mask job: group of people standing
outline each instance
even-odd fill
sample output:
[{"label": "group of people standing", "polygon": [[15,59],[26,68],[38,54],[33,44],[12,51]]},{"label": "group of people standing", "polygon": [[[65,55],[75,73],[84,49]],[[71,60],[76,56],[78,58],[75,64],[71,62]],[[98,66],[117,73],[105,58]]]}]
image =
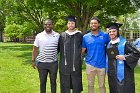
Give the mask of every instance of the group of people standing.
[{"label": "group of people standing", "polygon": [[[57,32],[53,31],[53,24],[52,20],[48,19],[45,21],[44,26],[44,31],[38,34],[37,35],[34,42],[32,53],[32,64],[33,68],[37,68],[39,73],[40,83],[40,93],[46,93],[46,85],[48,73],[50,77],[51,93],[56,93],[56,81],[58,68],[59,66],[60,80],[60,87],[61,93],[70,93],[72,88],[72,93],[79,93],[83,90],[82,81],[82,61],[83,63],[82,57],[85,56],[86,68],[87,77],[88,81],[88,93],[96,93],[94,89],[94,83],[96,74],[98,78],[98,80],[100,93],[106,93],[105,82],[105,76],[107,71],[108,77],[109,87],[110,93],[135,93],[134,74],[134,69],[140,56],[140,52],[131,44],[126,42],[124,38],[119,35],[119,28],[122,24],[115,23],[111,23],[107,25],[108,30],[109,28],[109,33],[103,32],[99,29],[100,25],[100,20],[96,17],[91,18],[90,21],[90,32],[84,35],[80,31],[75,29],[76,27],[76,19],[73,17],[69,17],[68,20],[67,25],[67,29],[66,31],[59,34]],[[60,51],[60,62],[58,62],[58,55],[57,55]],[[39,54],[38,52],[39,49]]]}]

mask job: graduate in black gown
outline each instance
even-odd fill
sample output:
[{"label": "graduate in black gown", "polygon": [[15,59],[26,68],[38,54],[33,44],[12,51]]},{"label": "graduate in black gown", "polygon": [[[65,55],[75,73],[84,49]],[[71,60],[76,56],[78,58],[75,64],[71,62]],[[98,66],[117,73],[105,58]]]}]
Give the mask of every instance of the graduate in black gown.
[{"label": "graduate in black gown", "polygon": [[81,57],[82,43],[82,39],[83,35],[82,35],[81,31],[79,31],[75,29],[76,23],[76,21],[74,17],[70,16],[68,19],[68,21],[67,25],[68,29],[64,32],[63,31],[60,35],[59,46],[60,44],[60,61],[59,65],[60,75],[60,83],[61,93],[70,93],[70,89],[72,89],[73,93],[79,93],[83,90],[82,83],[82,62]]},{"label": "graduate in black gown", "polygon": [[107,25],[107,28],[109,28],[109,35],[111,40],[107,47],[107,70],[109,86],[110,93],[135,93],[135,86],[134,73],[134,69],[137,63],[140,56],[140,52],[137,50],[135,46],[130,43],[127,42],[126,39],[125,39],[119,35],[119,27],[123,24],[115,23],[111,23]]}]

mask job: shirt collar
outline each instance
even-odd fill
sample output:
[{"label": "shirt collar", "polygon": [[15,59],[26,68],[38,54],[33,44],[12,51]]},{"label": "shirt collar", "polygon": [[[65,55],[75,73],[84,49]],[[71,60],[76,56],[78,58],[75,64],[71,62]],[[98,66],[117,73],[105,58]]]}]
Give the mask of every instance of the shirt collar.
[{"label": "shirt collar", "polygon": [[113,41],[111,39],[110,43],[112,44],[115,44],[120,42],[120,38],[117,38],[117,39]]},{"label": "shirt collar", "polygon": [[99,30],[98,29],[98,34],[96,35],[93,34],[92,31],[90,32],[91,36],[96,36],[94,37],[99,36],[101,35],[101,31]]},{"label": "shirt collar", "polygon": [[45,30],[42,32],[46,35],[54,35],[55,33],[52,29],[52,33],[51,34],[47,34]]},{"label": "shirt collar", "polygon": [[68,30],[64,32],[68,33],[66,34],[73,35],[79,32],[81,33],[82,32],[77,30],[73,32],[69,32]]}]

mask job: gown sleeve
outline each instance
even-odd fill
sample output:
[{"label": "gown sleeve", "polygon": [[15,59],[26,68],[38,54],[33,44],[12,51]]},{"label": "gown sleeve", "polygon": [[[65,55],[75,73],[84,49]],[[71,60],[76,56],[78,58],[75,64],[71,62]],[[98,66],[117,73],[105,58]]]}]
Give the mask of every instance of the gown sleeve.
[{"label": "gown sleeve", "polygon": [[60,48],[62,37],[61,33],[58,41],[58,50],[57,48],[58,54],[60,52]]},{"label": "gown sleeve", "polygon": [[135,67],[137,63],[139,58],[140,58],[140,53],[132,43],[130,43],[126,42],[125,49],[125,58],[126,60],[125,61],[128,66],[132,69],[134,69],[134,67]]}]

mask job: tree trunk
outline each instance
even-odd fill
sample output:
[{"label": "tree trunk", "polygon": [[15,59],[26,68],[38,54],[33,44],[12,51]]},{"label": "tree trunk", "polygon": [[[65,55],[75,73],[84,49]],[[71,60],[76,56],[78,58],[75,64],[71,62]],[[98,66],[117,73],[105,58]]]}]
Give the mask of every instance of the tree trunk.
[{"label": "tree trunk", "polygon": [[[91,12],[90,8],[86,7],[87,6],[83,6],[79,8],[76,8],[80,10],[76,10],[81,12],[76,12],[77,14],[75,15],[78,15],[77,22],[78,25],[76,26],[78,27],[81,32],[82,30],[82,33],[86,33],[84,32],[86,31],[88,27],[89,21],[93,15],[95,13]],[[80,8],[84,7],[83,8],[83,9]]]},{"label": "tree trunk", "polygon": [[3,42],[3,33],[4,32],[0,31],[0,42]]}]

